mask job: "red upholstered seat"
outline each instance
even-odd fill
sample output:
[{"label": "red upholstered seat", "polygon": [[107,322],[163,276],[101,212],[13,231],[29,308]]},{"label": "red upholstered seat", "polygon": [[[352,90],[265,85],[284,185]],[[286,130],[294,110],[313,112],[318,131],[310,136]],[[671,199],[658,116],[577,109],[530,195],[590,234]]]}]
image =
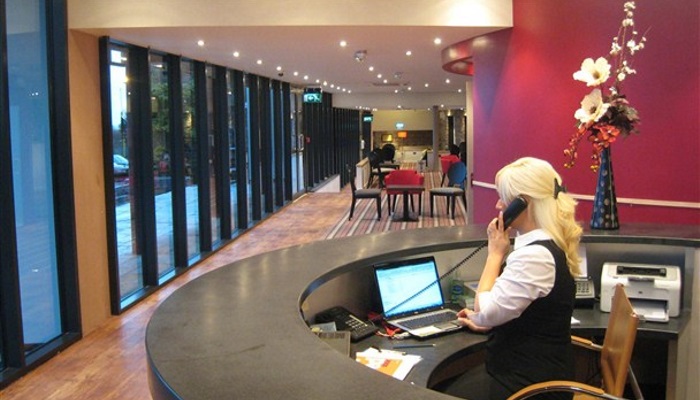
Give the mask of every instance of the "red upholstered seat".
[{"label": "red upholstered seat", "polygon": [[[398,195],[403,195],[403,190],[396,190],[391,188],[392,185],[415,185],[424,186],[424,177],[416,171],[411,169],[401,169],[390,172],[385,178],[385,185],[388,198],[389,210],[391,213]],[[419,213],[422,207],[422,195],[419,193]],[[413,200],[413,196],[411,196],[411,205]]]},{"label": "red upholstered seat", "polygon": [[444,184],[444,181],[448,171],[453,163],[461,161],[460,160],[460,158],[456,155],[451,154],[449,155],[441,156],[440,159],[442,173],[441,186]]}]

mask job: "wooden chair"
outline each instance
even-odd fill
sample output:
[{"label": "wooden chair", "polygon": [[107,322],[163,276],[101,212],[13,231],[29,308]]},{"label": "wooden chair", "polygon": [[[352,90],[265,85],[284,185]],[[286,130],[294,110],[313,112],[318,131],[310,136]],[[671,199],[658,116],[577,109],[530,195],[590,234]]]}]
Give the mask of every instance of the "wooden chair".
[{"label": "wooden chair", "polygon": [[373,150],[368,156],[370,167],[370,173],[367,185],[367,188],[370,188],[376,175],[378,178],[378,186],[383,189],[384,185],[384,177],[396,169],[392,168],[382,167],[381,164],[383,160],[381,150]]},{"label": "wooden chair", "polygon": [[351,220],[354,214],[355,206],[358,199],[375,199],[377,207],[377,220],[381,220],[381,198],[382,190],[378,188],[358,189],[355,184],[355,175],[350,167],[347,167],[348,175],[350,178],[350,183],[352,191],[352,201],[350,213],[349,220]]},{"label": "wooden chair", "polygon": [[465,184],[467,172],[465,164],[459,161],[456,162],[451,164],[450,169],[447,171],[448,183],[447,187],[439,187],[430,189],[430,203],[431,217],[433,217],[434,197],[437,196],[443,196],[447,198],[447,210],[449,215],[450,208],[450,204],[452,209],[451,218],[455,219],[456,197],[461,197],[466,209],[467,205],[466,201]]},{"label": "wooden chair", "polygon": [[516,400],[525,399],[545,392],[560,391],[573,392],[575,399],[601,398],[606,399],[621,399],[628,379],[636,399],[643,399],[640,389],[630,365],[631,356],[633,351],[639,319],[634,311],[622,285],[617,285],[615,291],[607,328],[602,346],[594,344],[590,341],[576,336],[572,336],[572,342],[576,345],[594,351],[600,352],[600,369],[602,380],[602,388],[572,381],[552,381],[533,384],[522,389],[508,398],[508,400]]}]

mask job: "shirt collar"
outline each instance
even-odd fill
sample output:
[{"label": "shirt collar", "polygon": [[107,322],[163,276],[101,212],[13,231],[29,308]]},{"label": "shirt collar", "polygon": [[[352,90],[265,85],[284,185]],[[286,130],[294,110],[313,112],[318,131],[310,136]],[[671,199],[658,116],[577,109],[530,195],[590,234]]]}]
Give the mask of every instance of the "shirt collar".
[{"label": "shirt collar", "polygon": [[542,229],[536,229],[526,233],[516,236],[514,240],[514,249],[518,249],[524,246],[526,246],[536,241],[545,240],[550,240],[551,236],[547,232]]}]

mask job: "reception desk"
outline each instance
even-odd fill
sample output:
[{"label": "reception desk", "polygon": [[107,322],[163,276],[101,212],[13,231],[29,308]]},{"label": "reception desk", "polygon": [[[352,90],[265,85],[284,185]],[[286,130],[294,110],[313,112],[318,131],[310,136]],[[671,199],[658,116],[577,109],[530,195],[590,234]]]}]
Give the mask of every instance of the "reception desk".
[{"label": "reception desk", "polygon": [[[310,332],[307,324],[319,310],[340,304],[360,315],[377,306],[372,281],[372,265],[391,260],[428,254],[435,255],[440,270],[445,271],[484,241],[485,226],[460,227],[421,229],[322,241],[262,254],[227,265],[195,279],[176,291],[158,307],[150,320],[146,334],[150,391],[154,399],[221,399],[328,398],[341,399],[370,398],[435,399],[446,398],[444,394],[427,389],[434,381],[458,372],[464,362],[482,350],[486,336],[463,331],[439,338],[439,345],[418,364],[405,381],[399,381],[367,368],[335,351]],[[694,272],[700,262],[700,230],[696,227],[629,226],[618,231],[586,233],[585,241],[590,275],[597,276],[604,261],[618,261],[673,264],[680,265],[683,272],[682,317],[669,324],[641,323],[639,336],[663,341],[668,347],[667,398],[685,398],[687,394],[698,394],[698,379],[688,379],[693,369],[697,376],[697,336],[698,306],[691,312],[692,294],[699,284]],[[581,314],[583,332],[600,335],[607,324],[607,315],[592,309]],[[462,279],[478,278],[485,254],[480,254],[457,272]]]}]

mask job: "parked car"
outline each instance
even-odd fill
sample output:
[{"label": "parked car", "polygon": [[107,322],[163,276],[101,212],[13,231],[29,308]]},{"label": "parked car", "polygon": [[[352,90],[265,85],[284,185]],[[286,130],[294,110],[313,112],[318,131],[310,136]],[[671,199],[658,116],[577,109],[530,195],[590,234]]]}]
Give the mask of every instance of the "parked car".
[{"label": "parked car", "polygon": [[114,176],[127,176],[129,172],[129,160],[124,157],[118,154],[113,154],[113,160]]}]

